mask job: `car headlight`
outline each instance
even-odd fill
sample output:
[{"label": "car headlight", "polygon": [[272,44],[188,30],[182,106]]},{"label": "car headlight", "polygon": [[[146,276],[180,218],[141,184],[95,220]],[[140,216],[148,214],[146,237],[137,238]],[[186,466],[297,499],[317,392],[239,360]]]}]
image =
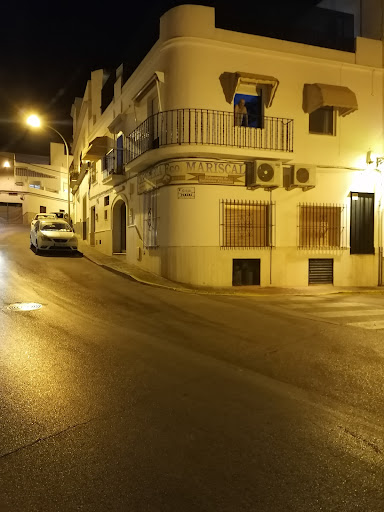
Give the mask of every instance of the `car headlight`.
[{"label": "car headlight", "polygon": [[41,234],[40,239],[43,241],[51,241],[51,239],[45,235],[43,234]]}]

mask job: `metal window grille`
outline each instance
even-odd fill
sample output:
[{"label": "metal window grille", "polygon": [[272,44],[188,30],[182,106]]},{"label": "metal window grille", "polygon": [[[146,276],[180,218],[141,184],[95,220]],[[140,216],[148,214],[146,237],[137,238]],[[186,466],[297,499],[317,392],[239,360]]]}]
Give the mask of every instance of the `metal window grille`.
[{"label": "metal window grille", "polygon": [[143,242],[145,248],[154,248],[158,247],[158,220],[159,222],[157,204],[159,191],[153,190],[144,194],[144,204],[143,227]]},{"label": "metal window grille", "polygon": [[224,248],[228,248],[275,247],[275,203],[271,202],[236,200],[220,200],[220,246]]},{"label": "metal window grille", "polygon": [[329,204],[313,204],[305,203],[298,205],[298,247],[305,249],[341,249],[347,247],[347,208],[345,205]]},{"label": "metal window grille", "polygon": [[97,183],[97,174],[96,163],[94,162],[92,162],[90,168],[90,175],[91,183],[93,184]]}]

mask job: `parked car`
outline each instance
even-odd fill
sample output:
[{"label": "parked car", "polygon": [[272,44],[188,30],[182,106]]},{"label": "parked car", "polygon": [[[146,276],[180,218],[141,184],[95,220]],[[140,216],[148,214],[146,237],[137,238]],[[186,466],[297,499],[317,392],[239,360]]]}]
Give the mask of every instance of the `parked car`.
[{"label": "parked car", "polygon": [[41,251],[56,250],[64,250],[73,252],[77,251],[78,245],[78,240],[73,230],[68,223],[61,219],[53,218],[51,219],[48,218],[44,219],[38,219],[31,229],[30,236],[30,246],[37,254]]},{"label": "parked car", "polygon": [[56,218],[55,214],[53,213],[39,213],[41,214],[36,214],[31,223],[31,230],[32,228],[38,219],[44,219],[49,218],[47,219],[52,219]]},{"label": "parked car", "polygon": [[59,211],[61,212],[51,212],[49,213],[56,216],[56,218],[65,219],[63,220],[68,220],[68,214],[65,212]]}]

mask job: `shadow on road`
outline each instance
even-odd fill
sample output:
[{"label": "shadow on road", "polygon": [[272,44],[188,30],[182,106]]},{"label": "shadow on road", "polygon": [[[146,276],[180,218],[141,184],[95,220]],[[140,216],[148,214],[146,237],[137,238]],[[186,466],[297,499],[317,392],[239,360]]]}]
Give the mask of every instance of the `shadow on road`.
[{"label": "shadow on road", "polygon": [[46,258],[82,258],[84,254],[78,251],[74,252],[58,251],[46,251],[42,252],[41,250],[37,255],[35,250],[31,247],[31,251],[38,256],[40,256]]}]

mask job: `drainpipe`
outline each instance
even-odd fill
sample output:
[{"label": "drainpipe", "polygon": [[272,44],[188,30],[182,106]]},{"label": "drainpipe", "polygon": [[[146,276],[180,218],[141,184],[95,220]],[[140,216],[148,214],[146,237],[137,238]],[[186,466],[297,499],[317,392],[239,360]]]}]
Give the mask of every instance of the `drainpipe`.
[{"label": "drainpipe", "polygon": [[270,246],[270,285],[272,285],[272,219],[273,221],[272,212],[272,190],[270,190],[270,220],[269,218],[270,224],[270,231],[271,235]]}]

